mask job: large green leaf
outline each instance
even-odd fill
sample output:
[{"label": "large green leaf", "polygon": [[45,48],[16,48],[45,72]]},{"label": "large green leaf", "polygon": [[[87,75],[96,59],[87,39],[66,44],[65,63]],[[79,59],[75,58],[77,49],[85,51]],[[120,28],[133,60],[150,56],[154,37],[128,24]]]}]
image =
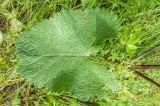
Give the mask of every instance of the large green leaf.
[{"label": "large green leaf", "polygon": [[113,90],[117,89],[118,85],[117,81],[111,69],[109,69],[103,64],[97,62],[90,58],[93,54],[97,47],[103,45],[104,40],[113,38],[118,35],[119,26],[116,26],[117,24],[116,18],[112,15],[108,13],[103,10],[95,9],[89,9],[84,11],[80,10],[74,11],[64,11],[53,18],[42,22],[33,28],[29,31],[23,33],[17,40],[16,47],[17,53],[20,59],[20,63],[18,67],[17,72],[21,73],[24,77],[34,83],[40,87],[44,87],[51,91],[60,93],[61,92],[68,92],[74,97],[78,98],[85,101],[104,98],[106,97],[106,88],[109,88]]}]

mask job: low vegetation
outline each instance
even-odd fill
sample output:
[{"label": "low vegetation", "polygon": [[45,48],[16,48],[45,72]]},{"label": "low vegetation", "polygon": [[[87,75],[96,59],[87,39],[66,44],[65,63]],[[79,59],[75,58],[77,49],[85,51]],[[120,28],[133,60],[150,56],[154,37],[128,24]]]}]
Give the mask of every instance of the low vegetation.
[{"label": "low vegetation", "polygon": [[[160,92],[160,44],[160,4],[159,0],[107,0],[1,0],[0,3],[0,105],[5,106],[11,105],[16,106],[68,106],[123,106],[160,106]],[[51,20],[56,18],[54,17],[62,18],[57,15],[65,11],[78,11],[83,10],[85,11],[89,10],[93,11],[88,16],[96,11],[108,11],[104,14],[111,14],[105,17],[113,16],[106,23],[112,23],[109,28],[114,28],[116,33],[112,33],[110,39],[104,37],[95,39],[98,41],[91,47],[96,47],[96,52],[94,48],[94,55],[89,55],[92,57],[92,61],[97,61],[106,65],[108,72],[113,72],[114,76],[111,81],[112,88],[105,87],[106,95],[103,91],[103,99],[99,97],[101,92],[99,89],[97,94],[96,90],[89,94],[87,90],[82,94],[75,90],[76,94],[73,91],[70,96],[70,89],[64,87],[58,79],[56,88],[47,91],[41,81],[37,82],[38,76],[33,79],[29,80],[32,74],[25,76],[25,69],[30,67],[25,67],[26,63],[31,61],[21,56],[27,53],[25,47],[26,42],[29,43],[29,39],[27,42],[27,36],[31,37],[35,44],[39,42],[35,38],[39,36],[31,36],[25,31],[30,31],[42,23],[47,22],[43,20]],[[88,82],[84,80],[87,88],[96,89],[93,84],[98,87],[103,81],[91,80],[94,75],[96,77],[101,74],[105,75],[104,71],[94,74],[98,71],[90,70],[94,72],[88,72],[93,76],[88,76]],[[66,70],[69,66],[69,60],[64,61],[60,60],[57,64],[61,65],[64,64]],[[78,28],[82,33],[85,28],[84,25],[79,25]],[[90,63],[90,68],[101,69],[102,67],[98,67]],[[118,82],[118,89],[113,92],[113,88],[117,88],[115,84],[115,78]],[[82,20],[82,24],[86,24],[87,20]],[[98,31],[106,33],[105,30],[100,31],[101,27]],[[59,50],[58,44],[54,44],[57,45],[56,50]],[[100,17],[100,12],[95,13]],[[73,43],[73,38],[68,41]],[[83,84],[83,79],[78,82]],[[81,16],[86,15],[81,12],[80,11]],[[84,63],[81,68],[85,68],[85,64]],[[85,44],[90,44],[88,40]],[[101,26],[105,26],[104,22]],[[64,31],[62,27],[60,31]],[[100,44],[102,48],[98,48]],[[47,53],[49,53],[50,49],[48,49]],[[76,68],[78,72],[81,70]],[[45,30],[42,27],[41,31]],[[59,39],[55,38],[57,42]],[[39,68],[36,66],[35,70]],[[64,74],[63,78],[67,76]],[[92,86],[89,85],[91,81]],[[62,91],[69,91],[67,92],[60,92]],[[98,97],[93,99],[94,96]],[[78,44],[72,44],[78,46]],[[44,47],[40,48],[43,50]],[[59,92],[60,94],[54,91]],[[18,52],[22,51],[26,52]],[[71,51],[67,51],[66,53]]]}]

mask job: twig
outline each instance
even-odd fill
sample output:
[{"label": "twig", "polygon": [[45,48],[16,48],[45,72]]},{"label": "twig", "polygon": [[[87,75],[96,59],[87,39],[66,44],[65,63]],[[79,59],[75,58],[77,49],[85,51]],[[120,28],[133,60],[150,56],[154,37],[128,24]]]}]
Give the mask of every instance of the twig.
[{"label": "twig", "polygon": [[159,87],[160,87],[160,84],[147,76],[144,74],[140,72],[140,71],[144,70],[142,71],[155,70],[160,70],[160,65],[136,65],[138,66],[133,66],[129,69],[134,70],[135,73],[141,77],[149,82],[150,82]]},{"label": "twig", "polygon": [[160,84],[155,81],[152,79],[141,73],[137,71],[135,71],[136,74],[148,81],[152,83],[160,88]]},{"label": "twig", "polygon": [[[143,70],[160,70],[160,65],[138,65],[136,66],[132,66],[128,69],[131,69],[133,71],[142,78],[151,83],[159,87],[160,89],[160,84],[155,81],[144,74],[138,71]],[[106,64],[110,65],[115,64],[121,64],[119,62],[115,62],[108,60],[106,60]]]}]

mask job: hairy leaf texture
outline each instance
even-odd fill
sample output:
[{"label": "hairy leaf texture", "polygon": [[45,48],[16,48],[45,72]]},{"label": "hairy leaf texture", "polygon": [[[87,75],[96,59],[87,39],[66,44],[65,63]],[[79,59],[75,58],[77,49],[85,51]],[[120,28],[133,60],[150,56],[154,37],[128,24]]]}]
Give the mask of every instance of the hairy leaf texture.
[{"label": "hairy leaf texture", "polygon": [[21,73],[22,76],[36,85],[40,87],[44,87],[53,92],[59,93],[64,92],[68,92],[72,96],[81,100],[87,101],[91,101],[95,99],[101,99],[106,97],[106,88],[112,89],[114,90],[118,88],[118,83],[111,69],[107,69],[105,65],[92,60],[91,57],[92,54],[97,47],[102,46],[105,40],[117,37],[119,34],[119,25],[117,20],[115,16],[109,13],[104,10],[94,9],[83,10],[85,11],[80,10],[74,11],[70,10],[61,12],[56,16],[48,20],[42,22],[35,26],[29,31],[22,33],[17,40],[16,47],[17,53],[20,59],[20,64],[18,65],[17,72]]}]

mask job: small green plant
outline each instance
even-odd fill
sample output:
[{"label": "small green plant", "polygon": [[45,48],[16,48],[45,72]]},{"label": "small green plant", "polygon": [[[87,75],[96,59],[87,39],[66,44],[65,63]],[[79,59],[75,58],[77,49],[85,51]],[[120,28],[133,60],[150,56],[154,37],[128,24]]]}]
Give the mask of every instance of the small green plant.
[{"label": "small green plant", "polygon": [[[114,91],[118,91],[120,87],[120,84],[115,74],[117,69],[127,69],[132,70],[143,69],[143,66],[130,67],[134,64],[128,59],[133,58],[137,52],[137,48],[135,45],[140,38],[139,34],[141,31],[137,32],[137,34],[129,36],[128,40],[125,41],[123,38],[121,23],[117,18],[117,17],[110,12],[105,10],[95,9],[87,9],[85,10],[80,10],[72,11],[74,10],[63,11],[53,18],[46,20],[31,28],[31,30],[22,33],[17,40],[16,45],[16,50],[20,60],[17,70],[23,77],[32,82],[36,85],[41,88],[43,87],[55,93],[66,93],[73,97],[78,99],[84,101],[106,100],[107,96],[107,92]],[[137,71],[135,71],[137,74],[155,84],[160,85],[147,77]],[[124,37],[127,38],[127,35]]]}]

